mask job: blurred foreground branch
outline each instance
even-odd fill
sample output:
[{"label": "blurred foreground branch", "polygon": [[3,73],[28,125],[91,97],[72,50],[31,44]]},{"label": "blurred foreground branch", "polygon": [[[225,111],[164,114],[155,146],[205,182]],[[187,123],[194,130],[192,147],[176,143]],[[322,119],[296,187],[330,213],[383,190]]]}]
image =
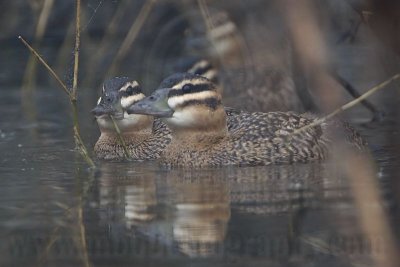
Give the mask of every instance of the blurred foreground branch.
[{"label": "blurred foreground branch", "polygon": [[[400,78],[400,74],[396,74],[388,80],[376,86],[356,99],[339,108],[335,108],[339,106],[338,83],[325,71],[330,64],[329,52],[320,29],[313,2],[309,0],[281,0],[279,2],[285,15],[295,51],[299,59],[303,73],[309,76],[315,92],[322,103],[322,110],[330,114],[298,130],[294,134],[319,124],[336,115],[352,107],[395,80]],[[360,222],[365,236],[371,241],[376,235],[385,240],[385,255],[371,255],[377,266],[393,267],[398,265],[398,248],[393,235],[387,215],[383,208],[376,175],[375,163],[372,158],[364,152],[360,153],[348,147],[336,133],[332,141],[333,156],[337,158],[338,168],[345,171],[349,179],[360,216]],[[371,203],[375,204],[371,208]]]}]

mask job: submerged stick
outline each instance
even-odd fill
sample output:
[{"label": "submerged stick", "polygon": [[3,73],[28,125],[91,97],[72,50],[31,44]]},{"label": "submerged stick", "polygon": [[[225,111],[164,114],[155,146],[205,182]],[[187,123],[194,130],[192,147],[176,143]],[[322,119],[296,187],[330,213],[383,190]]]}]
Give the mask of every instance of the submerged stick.
[{"label": "submerged stick", "polygon": [[362,101],[370,96],[379,90],[383,88],[395,80],[400,78],[400,73],[393,76],[389,79],[381,83],[370,89],[359,97],[338,108],[331,113],[327,115],[326,116],[316,120],[314,122],[307,125],[294,131],[291,135],[294,135],[300,133],[300,132],[323,123],[327,120],[346,110],[351,108]]},{"label": "submerged stick", "polygon": [[124,154],[127,160],[131,159],[130,158],[130,154],[128,149],[122,137],[121,132],[113,116],[111,114],[110,117],[113,123],[114,129],[116,130],[117,136],[118,139],[120,143],[123,148]]}]

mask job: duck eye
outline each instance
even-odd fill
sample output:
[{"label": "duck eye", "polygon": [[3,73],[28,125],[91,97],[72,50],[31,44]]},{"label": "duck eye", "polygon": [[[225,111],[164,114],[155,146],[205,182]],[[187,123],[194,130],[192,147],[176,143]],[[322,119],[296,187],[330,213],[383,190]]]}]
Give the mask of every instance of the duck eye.
[{"label": "duck eye", "polygon": [[126,91],[128,95],[132,95],[134,90],[132,86],[129,86],[126,90]]},{"label": "duck eye", "polygon": [[185,84],[182,88],[182,89],[185,93],[191,91],[193,87],[193,84],[189,83],[187,84]]},{"label": "duck eye", "polygon": [[105,99],[106,102],[108,103],[112,102],[112,98],[109,96],[108,95]]}]

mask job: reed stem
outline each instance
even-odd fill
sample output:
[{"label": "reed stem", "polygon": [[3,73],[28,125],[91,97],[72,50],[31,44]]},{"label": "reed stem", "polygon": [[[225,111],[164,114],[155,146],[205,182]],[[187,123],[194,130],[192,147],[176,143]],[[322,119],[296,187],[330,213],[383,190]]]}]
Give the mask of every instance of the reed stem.
[{"label": "reed stem", "polygon": [[75,39],[74,60],[74,70],[73,81],[72,94],[72,98],[75,100],[77,97],[78,74],[79,64],[79,59],[80,39],[80,10],[81,2],[80,0],[76,0],[76,34]]},{"label": "reed stem", "polygon": [[129,160],[131,157],[128,149],[127,148],[126,144],[123,139],[121,135],[121,132],[113,116],[110,115],[110,117],[112,121],[117,134],[117,137],[120,143],[123,148],[124,154],[126,159]]},{"label": "reed stem", "polygon": [[400,78],[400,73],[393,76],[389,79],[379,84],[368,90],[368,91],[357,98],[353,100],[338,108],[329,114],[321,118],[314,121],[314,122],[307,125],[294,131],[291,135],[294,135],[313,127],[319,125],[323,123],[329,119],[353,107],[381,89],[382,89],[389,84],[395,80]]},{"label": "reed stem", "polygon": [[33,47],[28,44],[21,36],[18,37],[22,42],[36,57],[45,67],[58,82],[61,86],[61,87],[68,96],[69,98],[72,110],[74,139],[76,147],[84,159],[91,168],[95,168],[96,167],[93,161],[90,157],[87,149],[82,140],[80,134],[80,130],[78,117],[77,104],[77,90],[78,76],[79,58],[80,36],[80,0],[77,0],[77,7],[76,11],[77,15],[76,20],[76,31],[75,52],[74,75],[73,85],[72,90],[69,90],[65,84],[54,71],[36,51]]}]

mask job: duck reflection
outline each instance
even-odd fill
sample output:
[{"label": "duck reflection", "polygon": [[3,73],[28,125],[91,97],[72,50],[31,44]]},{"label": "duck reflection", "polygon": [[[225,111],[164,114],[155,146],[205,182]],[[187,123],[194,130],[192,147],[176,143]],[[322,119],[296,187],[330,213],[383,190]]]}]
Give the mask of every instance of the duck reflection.
[{"label": "duck reflection", "polygon": [[[270,166],[241,168],[237,167],[219,169],[197,170],[175,169],[171,170],[161,169],[154,163],[138,163],[134,165],[122,163],[108,163],[102,165],[98,192],[100,211],[108,216],[99,216],[104,223],[109,224],[111,220],[124,228],[127,235],[144,237],[151,242],[157,239],[157,245],[161,245],[164,250],[193,257],[212,257],[224,255],[230,244],[226,243],[232,230],[240,229],[243,235],[253,231],[252,226],[254,219],[263,221],[263,234],[284,237],[290,235],[288,228],[293,226],[291,220],[299,211],[325,209],[330,202],[337,207],[344,198],[343,179],[337,179],[323,164],[306,164],[287,166]],[[321,223],[322,228],[328,225]]]},{"label": "duck reflection", "polygon": [[155,209],[157,205],[155,175],[140,168],[136,169],[121,163],[106,163],[101,166],[101,172],[99,192],[99,203],[102,211],[106,211],[106,218],[115,217],[124,220],[128,229],[134,225],[150,221],[156,218],[157,215]]},{"label": "duck reflection", "polygon": [[219,253],[226,235],[228,222],[230,218],[230,197],[228,184],[224,181],[219,179],[213,172],[206,171],[202,172],[190,171],[170,171],[166,177],[168,186],[176,192],[170,196],[174,207],[173,236],[175,243],[181,252],[192,257],[202,257],[214,255]]}]

